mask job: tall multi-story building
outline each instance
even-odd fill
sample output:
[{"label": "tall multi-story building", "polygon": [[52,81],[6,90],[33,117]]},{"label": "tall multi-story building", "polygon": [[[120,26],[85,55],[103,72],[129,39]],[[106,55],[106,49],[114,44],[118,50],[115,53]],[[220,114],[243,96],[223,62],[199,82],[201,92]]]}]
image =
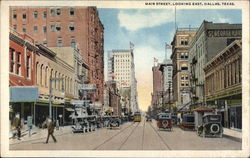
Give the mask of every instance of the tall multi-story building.
[{"label": "tall multi-story building", "polygon": [[[172,74],[173,68],[172,61],[169,59],[164,59],[163,63],[161,65],[160,63],[160,67],[159,69],[162,73],[162,84],[163,102],[164,108],[168,108],[169,110],[170,106],[170,102],[172,105],[173,100],[172,85]],[[168,104],[168,106],[165,105]]]},{"label": "tall multi-story building", "polygon": [[189,61],[190,67],[189,67],[191,74],[191,86],[193,95],[192,96],[192,102],[194,106],[203,105],[205,104],[205,90],[204,83],[205,79],[204,68],[207,63],[215,56],[236,39],[241,39],[242,29],[242,25],[240,24],[217,23],[203,21],[196,34],[193,41],[190,45],[189,54]]},{"label": "tall multi-story building", "polygon": [[108,80],[112,80],[112,77],[114,77],[114,79],[117,83],[119,88],[130,88],[130,107],[131,111],[134,112],[139,110],[137,100],[137,82],[135,76],[135,67],[134,60],[133,49],[126,50],[120,49],[118,50],[113,50],[108,52]]},{"label": "tall multi-story building", "polygon": [[162,104],[163,96],[164,98],[163,93],[163,84],[162,79],[163,79],[162,75],[163,77],[161,70],[160,72],[160,68],[161,64],[158,64],[152,67],[153,79],[153,91],[151,95],[152,99],[151,100],[151,106],[153,109],[154,113],[157,113],[157,109],[158,111],[160,107],[161,109]]},{"label": "tall multi-story building", "polygon": [[88,64],[89,68],[88,75],[89,80],[85,84],[87,83],[97,87],[96,92],[92,95],[91,100],[96,103],[95,105],[103,103],[104,74],[103,43],[104,43],[103,38],[104,28],[99,18],[97,9],[94,7],[76,7],[72,8],[66,7],[62,8],[58,7],[38,7],[22,8],[10,7],[10,26],[19,32],[22,32],[27,34],[34,38],[36,44],[42,44],[49,47],[73,47],[77,46],[83,57],[83,61]]},{"label": "tall multi-story building", "polygon": [[171,57],[173,65],[173,94],[174,98],[173,99],[177,108],[189,103],[190,101],[190,84],[189,77],[190,79],[189,65],[188,61],[189,55],[188,51],[192,40],[193,40],[196,30],[190,28],[186,29],[182,29],[178,28],[176,31],[175,35],[171,44],[172,46],[172,53]]}]

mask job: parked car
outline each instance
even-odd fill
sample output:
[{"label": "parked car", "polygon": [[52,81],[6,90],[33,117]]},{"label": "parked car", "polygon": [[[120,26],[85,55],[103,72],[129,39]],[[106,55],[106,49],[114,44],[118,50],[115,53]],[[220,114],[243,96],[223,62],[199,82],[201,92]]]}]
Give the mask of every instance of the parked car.
[{"label": "parked car", "polygon": [[180,123],[180,128],[182,128],[184,130],[189,129],[194,130],[195,128],[195,124],[194,115],[192,114],[183,114],[182,119],[182,121]]},{"label": "parked car", "polygon": [[208,136],[213,136],[222,137],[223,133],[223,128],[221,122],[221,115],[215,114],[206,114],[208,115],[204,115],[202,119],[202,125],[198,127],[197,132],[198,135],[201,136],[205,137]]},{"label": "parked car", "polygon": [[159,113],[157,116],[157,127],[160,129],[169,129],[171,132],[172,128],[172,124],[171,113]]},{"label": "parked car", "polygon": [[121,124],[121,119],[119,117],[115,116],[112,116],[108,117],[107,127],[111,129],[114,128],[119,128]]}]

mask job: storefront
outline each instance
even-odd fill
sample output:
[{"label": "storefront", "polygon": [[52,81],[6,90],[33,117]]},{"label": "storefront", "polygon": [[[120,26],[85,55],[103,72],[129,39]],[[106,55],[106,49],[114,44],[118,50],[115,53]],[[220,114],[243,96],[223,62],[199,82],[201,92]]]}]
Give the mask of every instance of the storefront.
[{"label": "storefront", "polygon": [[[21,121],[23,124],[27,121],[27,117],[30,116],[33,118],[35,117],[35,113],[34,108],[36,100],[37,102],[38,96],[38,89],[37,87],[25,86],[18,86],[14,87],[10,87],[10,100],[9,104],[10,110],[10,119],[11,121],[16,113],[20,113]],[[35,123],[34,120],[35,119],[33,119],[33,123]]]}]

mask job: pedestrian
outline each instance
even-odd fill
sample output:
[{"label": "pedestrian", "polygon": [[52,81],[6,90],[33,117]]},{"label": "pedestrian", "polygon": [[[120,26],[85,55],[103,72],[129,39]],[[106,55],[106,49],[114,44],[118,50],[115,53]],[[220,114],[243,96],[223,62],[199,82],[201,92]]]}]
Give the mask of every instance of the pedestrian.
[{"label": "pedestrian", "polygon": [[54,121],[50,118],[48,118],[47,121],[48,134],[46,142],[46,145],[48,143],[50,135],[51,135],[55,143],[57,142],[57,141],[53,134],[54,132],[54,126],[55,128]]},{"label": "pedestrian", "polygon": [[20,115],[21,114],[17,113],[14,118],[13,121],[13,128],[15,131],[13,135],[14,138],[17,134],[18,137],[18,140],[22,140],[20,139],[21,135],[21,124]]}]

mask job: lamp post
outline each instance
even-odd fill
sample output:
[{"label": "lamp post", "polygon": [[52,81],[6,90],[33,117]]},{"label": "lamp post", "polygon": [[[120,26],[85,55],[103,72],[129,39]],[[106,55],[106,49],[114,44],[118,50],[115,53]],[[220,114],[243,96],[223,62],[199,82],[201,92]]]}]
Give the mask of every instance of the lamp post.
[{"label": "lamp post", "polygon": [[52,85],[53,81],[62,81],[62,92],[64,95],[64,81],[63,83],[64,78],[50,78],[49,91],[49,96],[50,94],[49,101],[49,118],[53,119],[52,118]]}]

